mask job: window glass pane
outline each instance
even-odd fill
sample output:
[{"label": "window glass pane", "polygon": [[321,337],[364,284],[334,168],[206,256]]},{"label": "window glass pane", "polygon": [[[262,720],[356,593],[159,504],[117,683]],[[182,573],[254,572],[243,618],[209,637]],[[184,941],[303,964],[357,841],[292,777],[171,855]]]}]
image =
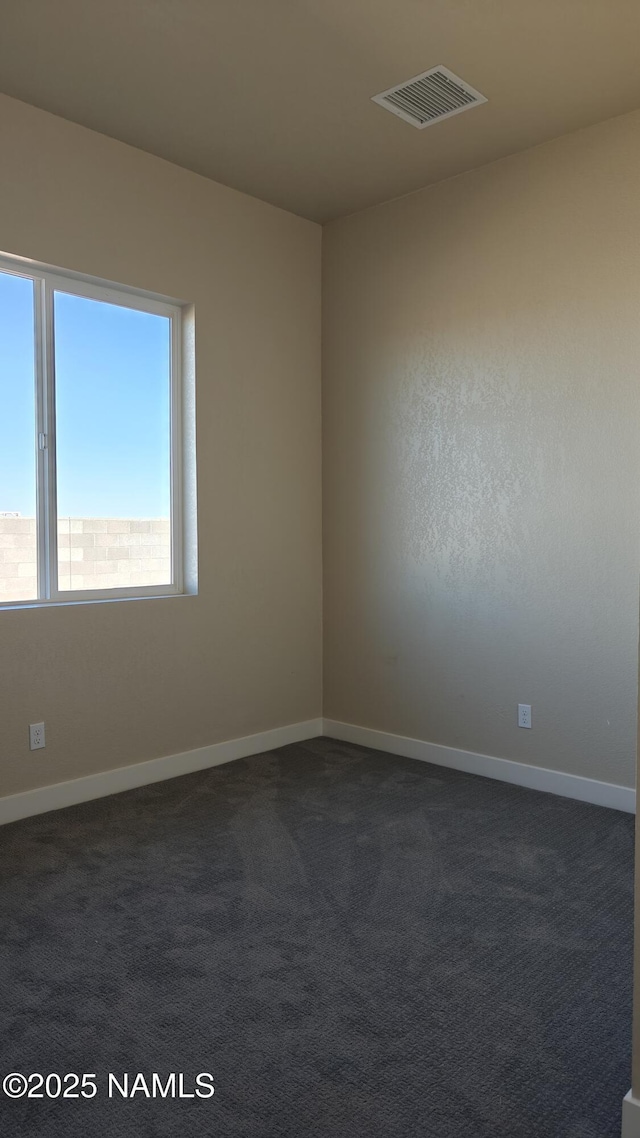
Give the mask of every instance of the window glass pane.
[{"label": "window glass pane", "polygon": [[103,589],[171,584],[170,497],[170,322],[168,318],[56,291],[54,297],[56,400],[59,588],[63,590]]},{"label": "window glass pane", "polygon": [[0,602],[33,600],[37,598],[36,466],[35,423],[34,329],[34,281],[0,271]]}]

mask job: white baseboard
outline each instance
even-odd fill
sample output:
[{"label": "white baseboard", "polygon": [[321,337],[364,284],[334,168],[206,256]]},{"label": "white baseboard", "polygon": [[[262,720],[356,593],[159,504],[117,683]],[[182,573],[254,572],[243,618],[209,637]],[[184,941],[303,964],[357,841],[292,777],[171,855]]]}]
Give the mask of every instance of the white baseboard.
[{"label": "white baseboard", "polygon": [[630,1090],[623,1100],[622,1113],[622,1123],[621,1138],[640,1138],[640,1100],[634,1098]]},{"label": "white baseboard", "polygon": [[444,746],[324,718],[324,735],[410,758],[416,759],[514,784],[632,813],[635,813],[635,789],[558,771]]},{"label": "white baseboard", "polygon": [[0,826],[23,818],[76,804],[200,770],[318,736],[322,734],[323,720],[318,718],[207,746],[179,754],[170,755],[0,798]]},{"label": "white baseboard", "polygon": [[515,784],[633,813],[635,809],[635,790],[629,788],[548,769],[453,748],[328,719],[317,718],[181,753],[150,760],[0,798],[0,825],[31,816],[171,778],[323,735],[403,756]]}]

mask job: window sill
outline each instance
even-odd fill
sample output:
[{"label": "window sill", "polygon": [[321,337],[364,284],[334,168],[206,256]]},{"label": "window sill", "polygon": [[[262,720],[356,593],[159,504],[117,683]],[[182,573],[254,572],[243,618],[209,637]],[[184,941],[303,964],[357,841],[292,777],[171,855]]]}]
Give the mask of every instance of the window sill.
[{"label": "window sill", "polygon": [[137,596],[99,597],[75,598],[67,600],[38,600],[10,602],[0,604],[0,614],[5,611],[9,612],[49,608],[70,607],[101,604],[108,604],[149,601],[198,597],[198,592],[170,592]]}]

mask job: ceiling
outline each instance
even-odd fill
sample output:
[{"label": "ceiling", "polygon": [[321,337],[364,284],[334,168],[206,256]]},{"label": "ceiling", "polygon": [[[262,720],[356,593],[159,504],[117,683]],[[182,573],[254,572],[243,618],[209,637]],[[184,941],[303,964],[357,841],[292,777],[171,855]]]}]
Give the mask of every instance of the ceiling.
[{"label": "ceiling", "polygon": [[[640,2],[633,0],[1,0],[0,90],[320,223],[379,203],[554,137],[640,106]],[[373,95],[438,64],[448,67],[489,98],[487,103],[419,131],[370,101]]]}]

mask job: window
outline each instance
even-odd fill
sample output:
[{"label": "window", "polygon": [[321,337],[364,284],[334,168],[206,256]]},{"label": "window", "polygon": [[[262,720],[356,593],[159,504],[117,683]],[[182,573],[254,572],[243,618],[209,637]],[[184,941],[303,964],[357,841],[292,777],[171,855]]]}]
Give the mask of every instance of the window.
[{"label": "window", "polygon": [[182,488],[180,350],[182,309],[177,305],[136,293],[32,268],[30,263],[0,257],[0,605],[162,595],[183,592]]}]

